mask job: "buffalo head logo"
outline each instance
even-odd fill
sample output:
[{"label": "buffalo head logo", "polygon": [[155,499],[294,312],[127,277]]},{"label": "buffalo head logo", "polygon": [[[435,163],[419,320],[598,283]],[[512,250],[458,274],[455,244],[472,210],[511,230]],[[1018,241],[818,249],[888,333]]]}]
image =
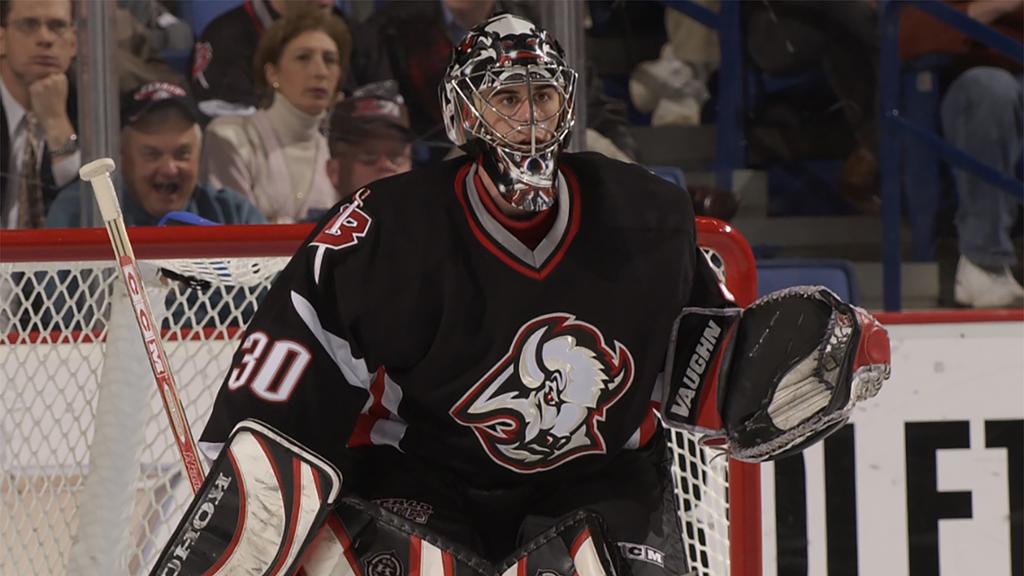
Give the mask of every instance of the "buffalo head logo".
[{"label": "buffalo head logo", "polygon": [[449,412],[456,421],[472,428],[485,449],[496,462],[512,470],[529,473],[553,468],[571,459],[587,453],[605,453],[607,448],[596,424],[605,418],[605,412],[631,385],[633,374],[633,360],[628,350],[617,341],[610,348],[596,328],[567,314],[549,314],[530,321],[519,330],[507,355],[470,389]]}]

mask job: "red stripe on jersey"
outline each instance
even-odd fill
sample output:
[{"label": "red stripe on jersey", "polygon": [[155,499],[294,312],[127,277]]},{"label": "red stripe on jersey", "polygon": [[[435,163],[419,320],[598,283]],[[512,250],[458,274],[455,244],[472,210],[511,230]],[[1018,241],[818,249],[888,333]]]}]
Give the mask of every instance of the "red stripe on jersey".
[{"label": "red stripe on jersey", "polygon": [[409,555],[409,563],[408,576],[420,576],[420,571],[422,548],[422,543],[419,537],[412,535],[410,536]]},{"label": "red stripe on jersey", "polygon": [[517,560],[517,576],[526,576],[527,572],[527,560],[525,557]]},{"label": "red stripe on jersey", "polygon": [[237,546],[245,528],[246,506],[246,489],[236,461],[234,456],[229,448],[227,456],[234,472],[234,475],[238,489],[238,516],[234,533],[231,540],[215,564],[206,571],[202,576],[209,576],[215,574],[231,556]]},{"label": "red stripe on jersey", "polygon": [[638,448],[644,447],[652,438],[657,428],[655,419],[656,403],[651,402],[650,407],[645,417],[640,426],[640,434],[638,444]]},{"label": "red stripe on jersey", "polygon": [[371,445],[371,433],[374,426],[379,420],[388,418],[392,413],[383,405],[383,395],[385,388],[385,370],[382,366],[376,371],[369,390],[372,400],[371,404],[366,413],[358,416],[352,432],[348,441],[348,447]]},{"label": "red stripe on jersey", "polygon": [[450,552],[442,551],[442,555],[443,573],[444,576],[454,576],[454,559]]},{"label": "red stripe on jersey", "polygon": [[577,180],[572,172],[564,167],[559,167],[566,179],[571,199],[569,209],[569,221],[565,232],[555,253],[538,270],[522,263],[502,250],[482,229],[476,221],[469,204],[465,182],[466,176],[473,165],[471,162],[463,166],[456,175],[455,189],[457,198],[463,208],[466,219],[471,231],[481,245],[509,267],[527,277],[537,280],[544,280],[561,261],[579,229],[581,212],[580,194]]},{"label": "red stripe on jersey", "polygon": [[345,557],[350,567],[352,573],[357,576],[361,576],[360,565],[356,558],[352,549],[351,540],[339,518],[336,514],[330,513],[327,520],[327,525],[343,547]]}]

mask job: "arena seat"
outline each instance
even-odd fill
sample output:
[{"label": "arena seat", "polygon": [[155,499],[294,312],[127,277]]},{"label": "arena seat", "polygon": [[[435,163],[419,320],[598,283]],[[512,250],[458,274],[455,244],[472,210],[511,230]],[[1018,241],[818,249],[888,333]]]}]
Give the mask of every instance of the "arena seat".
[{"label": "arena seat", "polygon": [[774,259],[757,261],[758,293],[759,297],[784,288],[803,285],[820,285],[829,288],[844,300],[857,305],[858,290],[854,271],[849,261],[836,259]]}]

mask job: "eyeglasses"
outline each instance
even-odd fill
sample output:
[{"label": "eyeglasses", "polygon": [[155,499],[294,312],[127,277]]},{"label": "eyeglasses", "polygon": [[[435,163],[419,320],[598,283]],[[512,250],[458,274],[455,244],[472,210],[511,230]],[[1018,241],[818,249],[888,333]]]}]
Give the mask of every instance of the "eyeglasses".
[{"label": "eyeglasses", "polygon": [[36,35],[44,25],[53,35],[64,38],[71,30],[71,24],[69,21],[57,18],[43,19],[31,17],[14,20],[10,24],[21,33],[27,35]]},{"label": "eyeglasses", "polygon": [[354,161],[367,166],[371,166],[377,164],[382,157],[386,157],[391,164],[397,166],[407,165],[411,162],[410,156],[408,151],[389,152],[359,151],[353,155]]}]

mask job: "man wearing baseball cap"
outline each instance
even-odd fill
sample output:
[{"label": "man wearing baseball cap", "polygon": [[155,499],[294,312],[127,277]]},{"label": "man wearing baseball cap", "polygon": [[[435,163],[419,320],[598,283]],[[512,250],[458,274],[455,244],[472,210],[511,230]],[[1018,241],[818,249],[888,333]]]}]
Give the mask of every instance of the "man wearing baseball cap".
[{"label": "man wearing baseball cap", "polygon": [[[181,86],[165,82],[151,82],[141,86],[123,96],[121,104],[121,153],[119,190],[126,224],[138,226],[156,225],[171,212],[188,212],[213,222],[227,224],[244,224],[265,223],[265,218],[244,196],[230,189],[213,190],[198,183],[198,176],[201,140],[200,115],[193,100]],[[68,188],[60,194],[49,211],[46,223],[48,227],[73,227],[81,225],[81,191],[89,188],[80,184]]]},{"label": "man wearing baseball cap", "polygon": [[331,156],[327,164],[328,176],[341,199],[376,180],[410,170],[412,165],[411,154],[411,144],[413,136],[410,130],[409,115],[400,94],[372,89],[357,92],[337,106],[331,116],[328,136]]}]

